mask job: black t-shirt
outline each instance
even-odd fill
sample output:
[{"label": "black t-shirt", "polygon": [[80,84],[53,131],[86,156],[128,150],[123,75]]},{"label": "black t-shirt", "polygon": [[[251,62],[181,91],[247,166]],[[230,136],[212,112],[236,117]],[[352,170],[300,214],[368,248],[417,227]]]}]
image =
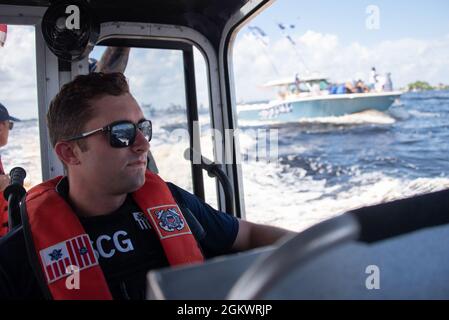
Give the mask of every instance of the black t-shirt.
[{"label": "black t-shirt", "polygon": [[[116,211],[108,215],[92,217],[80,217],[80,221],[90,238],[96,255],[114,299],[141,299],[145,298],[146,282],[146,275],[149,270],[156,269],[168,266],[167,260],[159,240],[151,226],[131,196],[128,196],[122,206]],[[214,209],[190,193],[170,183],[170,188],[181,210],[189,210],[201,225],[205,232],[204,238],[197,239],[206,258],[229,253],[234,242],[238,231],[238,220],[227,214]],[[18,230],[0,240],[0,287],[9,286],[13,288],[4,287],[0,289],[0,297],[23,298],[36,298],[35,294],[40,291],[36,280],[26,257],[25,244],[22,231]],[[66,181],[62,182],[56,190],[65,198],[68,191]],[[20,269],[14,266],[24,262],[29,264]],[[16,252],[12,257],[11,252]]]},{"label": "black t-shirt", "polygon": [[169,265],[158,239],[150,224],[132,198],[128,196],[124,204],[116,211],[109,215],[85,218],[79,218],[91,240],[93,248],[111,291],[115,298],[122,296],[134,299],[145,297],[145,286],[139,283],[145,284],[145,276],[148,270],[161,268]]}]

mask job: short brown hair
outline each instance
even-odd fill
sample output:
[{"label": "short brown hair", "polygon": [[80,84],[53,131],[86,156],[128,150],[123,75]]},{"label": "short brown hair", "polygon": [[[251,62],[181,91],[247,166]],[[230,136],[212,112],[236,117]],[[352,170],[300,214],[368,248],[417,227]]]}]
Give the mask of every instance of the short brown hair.
[{"label": "short brown hair", "polygon": [[[125,76],[121,73],[100,73],[92,73],[85,75],[79,75],[72,81],[64,85],[51,102],[47,115],[47,123],[51,142],[54,147],[58,141],[66,140],[83,132],[85,124],[94,116],[94,111],[91,106],[90,102],[94,99],[100,98],[106,95],[111,95],[118,96],[129,92],[129,87]],[[82,150],[87,148],[83,140],[78,140],[78,144]]]}]

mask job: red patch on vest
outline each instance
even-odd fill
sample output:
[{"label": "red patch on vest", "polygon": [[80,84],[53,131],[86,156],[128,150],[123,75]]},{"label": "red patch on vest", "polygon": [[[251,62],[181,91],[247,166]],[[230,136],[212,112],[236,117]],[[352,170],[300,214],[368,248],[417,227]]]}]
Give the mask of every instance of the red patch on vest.
[{"label": "red patch on vest", "polygon": [[49,284],[72,274],[74,267],[79,271],[98,265],[98,262],[91,245],[89,237],[86,233],[77,237],[59,243],[44,249],[40,251],[40,257]]}]

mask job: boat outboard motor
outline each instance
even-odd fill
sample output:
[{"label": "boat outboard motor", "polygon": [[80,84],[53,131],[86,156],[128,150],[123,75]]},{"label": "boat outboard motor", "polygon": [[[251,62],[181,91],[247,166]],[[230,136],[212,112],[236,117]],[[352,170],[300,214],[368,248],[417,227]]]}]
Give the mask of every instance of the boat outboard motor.
[{"label": "boat outboard motor", "polygon": [[80,60],[84,58],[93,50],[99,35],[100,27],[92,9],[85,0],[73,0],[69,1],[63,0],[55,2],[48,8],[43,17],[41,25],[43,36],[49,49],[60,59],[66,61],[71,62]]},{"label": "boat outboard motor", "polygon": [[23,197],[26,193],[26,191],[23,186],[23,183],[26,176],[26,172],[23,168],[19,167],[14,167],[10,172],[10,184],[5,188],[4,193],[4,198],[8,200],[8,226],[10,231],[21,224],[20,211],[20,202]]}]

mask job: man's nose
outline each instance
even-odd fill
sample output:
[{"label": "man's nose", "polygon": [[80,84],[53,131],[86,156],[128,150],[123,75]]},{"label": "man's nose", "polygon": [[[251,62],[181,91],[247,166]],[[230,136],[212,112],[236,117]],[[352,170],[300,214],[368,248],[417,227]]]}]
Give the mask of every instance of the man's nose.
[{"label": "man's nose", "polygon": [[149,142],[140,130],[137,130],[135,141],[133,145],[131,147],[134,152],[139,153],[145,153],[149,151],[149,146],[150,148]]}]

